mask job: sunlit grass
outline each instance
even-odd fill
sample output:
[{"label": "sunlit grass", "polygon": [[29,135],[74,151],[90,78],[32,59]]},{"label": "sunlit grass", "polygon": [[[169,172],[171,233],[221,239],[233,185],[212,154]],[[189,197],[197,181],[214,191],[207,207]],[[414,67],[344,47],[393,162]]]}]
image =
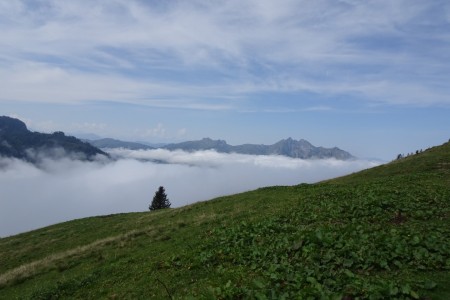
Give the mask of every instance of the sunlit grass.
[{"label": "sunlit grass", "polygon": [[75,220],[7,238],[0,239],[0,299],[115,298],[258,298],[334,297],[383,298],[413,298],[429,296],[438,299],[450,299],[450,143],[389,164],[344,177],[312,185],[305,184],[289,187],[270,187],[182,207],[152,212],[113,215]]}]

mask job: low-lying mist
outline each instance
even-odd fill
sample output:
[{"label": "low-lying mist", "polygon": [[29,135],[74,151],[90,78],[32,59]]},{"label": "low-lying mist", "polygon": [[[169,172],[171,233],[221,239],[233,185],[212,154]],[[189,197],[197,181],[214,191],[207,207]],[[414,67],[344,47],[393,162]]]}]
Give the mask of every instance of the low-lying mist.
[{"label": "low-lying mist", "polygon": [[108,152],[116,159],[109,162],[102,160],[90,162],[68,159],[43,159],[38,166],[19,160],[0,158],[0,237],[4,237],[55,223],[83,217],[123,212],[146,211],[158,186],[164,186],[173,208],[223,195],[233,194],[265,186],[310,183],[346,174],[377,165],[379,163],[362,160],[342,161],[333,159],[319,160],[304,160],[278,156],[257,156],[237,154],[225,154],[212,151],[202,151],[190,153],[181,151],[154,150],[136,151],[121,149],[113,149]]}]

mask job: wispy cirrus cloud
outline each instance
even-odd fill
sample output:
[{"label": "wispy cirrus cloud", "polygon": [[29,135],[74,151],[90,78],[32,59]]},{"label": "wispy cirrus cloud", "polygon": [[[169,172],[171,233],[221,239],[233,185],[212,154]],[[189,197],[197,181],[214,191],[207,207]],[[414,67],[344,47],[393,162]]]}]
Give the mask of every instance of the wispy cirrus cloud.
[{"label": "wispy cirrus cloud", "polygon": [[0,2],[0,29],[1,101],[10,100],[68,103],[102,100],[172,108],[207,109],[240,109],[240,99],[250,100],[258,107],[256,94],[263,92],[288,93],[313,93],[318,99],[349,95],[362,101],[406,105],[449,105],[448,95],[449,89],[445,82],[450,72],[450,67],[443,62],[449,60],[450,44],[448,12],[450,4],[445,1],[325,1],[226,1],[152,2],[118,0],[112,1],[49,1],[31,2],[18,0]]}]

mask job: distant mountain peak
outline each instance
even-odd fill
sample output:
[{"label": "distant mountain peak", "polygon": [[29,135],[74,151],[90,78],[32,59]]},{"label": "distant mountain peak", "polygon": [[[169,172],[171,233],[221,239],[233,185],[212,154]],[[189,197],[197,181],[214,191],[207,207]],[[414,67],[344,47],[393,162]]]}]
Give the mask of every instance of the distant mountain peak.
[{"label": "distant mountain peak", "polygon": [[145,150],[154,149],[154,147],[140,143],[136,142],[127,142],[115,139],[109,138],[101,138],[103,139],[91,140],[84,140],[87,142],[96,147],[104,149],[111,148],[123,148],[133,150]]},{"label": "distant mountain peak", "polygon": [[350,159],[354,158],[351,154],[336,147],[334,148],[330,148],[316,147],[304,139],[295,140],[291,137],[282,140],[272,145],[262,145],[248,144],[233,146],[228,144],[223,140],[214,140],[210,138],[206,138],[196,141],[190,141],[167,145],[161,148],[172,150],[196,151],[205,150],[216,150],[217,152],[228,153],[235,153],[255,155],[281,155],[296,158],[308,159],[312,158],[316,158],[320,159],[325,158],[334,158],[342,160]]},{"label": "distant mountain peak", "polygon": [[208,137],[205,137],[200,140],[202,141],[209,142],[224,143],[228,143],[224,140],[219,139],[215,140]]},{"label": "distant mountain peak", "polygon": [[[17,158],[26,160],[32,162],[37,162],[43,153],[47,156],[54,158],[61,158],[61,153],[70,154],[80,159],[92,160],[97,155],[109,156],[108,154],[89,144],[83,142],[72,136],[66,136],[62,131],[57,131],[52,134],[48,134],[36,132],[30,132],[23,121],[13,118],[4,116],[0,116],[0,156]],[[55,151],[55,149],[62,149],[65,151]],[[58,157],[54,156],[58,153]]]},{"label": "distant mountain peak", "polygon": [[[246,144],[234,146],[229,144],[224,140],[219,139],[215,140],[208,137],[205,137],[199,140],[168,144],[158,148],[170,150],[181,150],[190,152],[206,150],[214,150],[221,153],[234,153],[254,155],[279,155],[297,158],[307,159],[318,158],[316,159],[331,158],[345,160],[354,158],[351,154],[336,147],[332,148],[316,147],[304,139],[296,140],[291,137],[283,139],[272,145],[254,144]],[[133,150],[144,149],[152,149],[151,147],[137,143],[133,143],[109,139],[102,139],[88,142],[100,148],[125,148]]]},{"label": "distant mountain peak", "polygon": [[26,124],[22,121],[18,119],[6,116],[0,116],[0,131],[7,132],[24,132],[28,131]]}]

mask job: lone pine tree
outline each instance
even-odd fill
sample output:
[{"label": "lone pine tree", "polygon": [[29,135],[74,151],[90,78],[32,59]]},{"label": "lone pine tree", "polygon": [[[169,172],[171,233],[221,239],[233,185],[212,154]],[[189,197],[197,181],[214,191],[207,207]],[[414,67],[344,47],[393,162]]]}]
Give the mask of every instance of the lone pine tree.
[{"label": "lone pine tree", "polygon": [[171,204],[165,192],[165,190],[163,186],[160,186],[158,190],[159,191],[156,191],[150,206],[149,207],[150,211],[156,210],[159,209],[170,208]]}]

